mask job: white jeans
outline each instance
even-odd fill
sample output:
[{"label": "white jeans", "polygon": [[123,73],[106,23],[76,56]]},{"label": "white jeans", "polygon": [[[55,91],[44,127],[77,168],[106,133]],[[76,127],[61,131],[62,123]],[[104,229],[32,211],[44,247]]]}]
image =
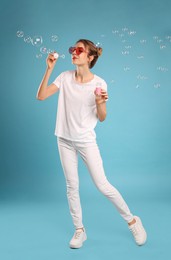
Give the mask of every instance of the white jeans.
[{"label": "white jeans", "polygon": [[66,181],[67,189],[67,195],[70,211],[73,221],[73,223],[76,229],[84,226],[82,222],[82,211],[80,202],[79,189],[78,164],[78,152],[85,163],[92,178],[95,184],[99,191],[107,197],[113,204],[119,212],[126,222],[130,222],[133,220],[133,216],[130,211],[126,203],[117,189],[110,184],[105,175],[103,164],[99,149],[96,140],[92,142],[85,143],[66,140],[66,139],[58,137],[57,139],[60,158]]}]

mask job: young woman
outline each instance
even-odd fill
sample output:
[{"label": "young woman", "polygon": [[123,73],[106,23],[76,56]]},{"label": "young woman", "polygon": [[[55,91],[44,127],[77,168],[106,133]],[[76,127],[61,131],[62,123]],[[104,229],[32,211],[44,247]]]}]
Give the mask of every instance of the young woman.
[{"label": "young woman", "polygon": [[49,79],[57,60],[54,54],[49,54],[47,58],[47,69],[38,90],[37,95],[37,100],[44,100],[55,93],[59,91],[59,96],[55,134],[57,137],[58,148],[61,162],[66,181],[67,191],[67,195],[71,216],[76,230],[70,242],[70,248],[80,248],[87,238],[85,229],[82,220],[82,211],[80,202],[79,191],[78,162],[78,152],[84,161],[93,180],[99,191],[107,197],[111,201],[125,221],[128,223],[128,226],[134,237],[135,241],[138,245],[143,245],[146,241],[147,235],[139,217],[133,216],[123,198],[116,188],[111,185],[107,179],[104,171],[103,164],[99,149],[96,140],[96,135],[94,129],[98,120],[102,122],[106,117],[106,101],[108,100],[107,87],[106,83],[103,79],[92,73],[90,69],[94,66],[98,58],[102,52],[102,48],[98,47],[91,41],[85,39],[81,39],[76,42],[75,46],[69,48],[69,53],[71,54],[72,62],[77,68],[72,71],[65,71],[58,76],[53,83],[48,86]]}]

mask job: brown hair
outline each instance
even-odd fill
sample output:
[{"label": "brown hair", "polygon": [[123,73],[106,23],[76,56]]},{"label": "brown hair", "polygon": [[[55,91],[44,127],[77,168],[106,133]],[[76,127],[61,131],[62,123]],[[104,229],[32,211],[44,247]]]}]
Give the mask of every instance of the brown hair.
[{"label": "brown hair", "polygon": [[102,49],[101,47],[97,47],[92,41],[85,39],[81,39],[79,40],[75,43],[79,43],[79,42],[83,43],[86,48],[88,48],[89,52],[88,56],[94,56],[94,59],[90,62],[89,66],[90,70],[95,64],[98,58],[102,53]]}]

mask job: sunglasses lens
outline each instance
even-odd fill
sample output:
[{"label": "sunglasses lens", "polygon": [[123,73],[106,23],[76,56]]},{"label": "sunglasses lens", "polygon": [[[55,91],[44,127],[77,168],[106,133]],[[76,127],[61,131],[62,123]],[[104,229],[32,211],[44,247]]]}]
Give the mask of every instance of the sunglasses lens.
[{"label": "sunglasses lens", "polygon": [[74,52],[75,48],[74,47],[70,47],[68,51],[69,51],[70,55],[71,54]]},{"label": "sunglasses lens", "polygon": [[83,51],[84,53],[84,51],[83,47],[70,47],[68,50],[71,55],[74,51],[76,51],[76,55],[80,55]]},{"label": "sunglasses lens", "polygon": [[85,50],[81,47],[77,47],[76,50],[76,54],[79,55]]}]

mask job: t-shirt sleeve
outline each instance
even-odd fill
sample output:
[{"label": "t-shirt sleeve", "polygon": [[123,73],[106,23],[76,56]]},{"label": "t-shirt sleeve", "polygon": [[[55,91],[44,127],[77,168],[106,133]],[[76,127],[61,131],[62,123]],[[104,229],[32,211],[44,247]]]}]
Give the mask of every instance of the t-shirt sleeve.
[{"label": "t-shirt sleeve", "polygon": [[63,72],[58,76],[56,78],[53,82],[53,84],[54,84],[59,88],[60,88],[62,84],[62,80],[64,76],[64,72]]},{"label": "t-shirt sleeve", "polygon": [[102,84],[102,88],[106,90],[107,92],[107,85],[106,81],[103,80]]}]

